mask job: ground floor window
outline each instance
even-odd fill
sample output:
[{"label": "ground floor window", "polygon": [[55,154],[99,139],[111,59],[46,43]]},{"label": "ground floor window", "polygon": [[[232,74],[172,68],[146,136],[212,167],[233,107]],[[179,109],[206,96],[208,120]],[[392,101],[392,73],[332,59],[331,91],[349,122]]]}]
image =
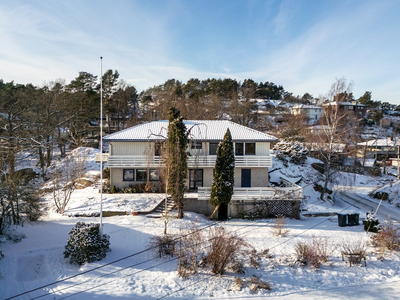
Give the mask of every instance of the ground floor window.
[{"label": "ground floor window", "polygon": [[198,189],[198,187],[203,187],[203,169],[189,169],[189,191],[197,191]]},{"label": "ground floor window", "polygon": [[136,172],[136,181],[147,181],[147,170],[145,169],[137,169]]},{"label": "ground floor window", "polygon": [[124,169],[123,172],[123,181],[134,181],[134,169]]},{"label": "ground floor window", "polygon": [[159,179],[159,169],[150,169],[149,172],[149,180],[152,181],[158,181]]}]

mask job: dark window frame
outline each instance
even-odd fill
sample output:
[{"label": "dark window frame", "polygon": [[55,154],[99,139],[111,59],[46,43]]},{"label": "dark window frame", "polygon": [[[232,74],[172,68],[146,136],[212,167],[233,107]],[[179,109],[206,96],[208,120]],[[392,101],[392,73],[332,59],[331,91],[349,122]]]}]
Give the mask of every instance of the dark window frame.
[{"label": "dark window frame", "polygon": [[[245,155],[256,155],[256,143],[245,143]],[[254,152],[255,153],[251,153],[249,147],[248,149],[248,144],[250,148],[250,145],[255,145],[253,146]]]},{"label": "dark window frame", "polygon": [[[136,181],[139,182],[146,182],[147,180],[147,176],[148,174],[147,169],[136,169]],[[142,173],[144,171],[146,175],[145,178],[146,179],[142,179],[140,175],[139,177],[139,172]]]},{"label": "dark window frame", "polygon": [[[189,187],[188,185],[189,191],[197,191],[198,189],[198,187],[203,187],[204,185],[204,169],[189,169]],[[201,170],[201,180],[199,179],[195,179],[197,171],[200,172]],[[194,182],[194,186],[192,189],[191,184],[193,182]],[[201,185],[198,185],[198,183],[201,183]],[[192,175],[193,173],[193,177]]]},{"label": "dark window frame", "polygon": [[196,150],[201,150],[202,148],[202,141],[192,141],[191,144],[191,149]]},{"label": "dark window frame", "polygon": [[[236,142],[235,145],[235,155],[238,156],[243,156],[245,151],[244,146],[245,143],[241,142]],[[241,152],[237,150],[240,150],[240,146],[241,148]]]},{"label": "dark window frame", "polygon": [[[123,181],[135,181],[135,169],[123,169]],[[132,171],[132,179],[126,179],[127,175],[126,177],[126,172],[129,172],[127,171]]]},{"label": "dark window frame", "polygon": [[[216,155],[217,149],[220,142],[210,142],[209,145],[209,155]],[[214,152],[214,146],[216,146],[215,149],[215,154]],[[212,149],[213,151],[211,151]]]},{"label": "dark window frame", "polygon": [[[149,181],[159,181],[160,177],[159,171],[161,170],[158,169],[149,169]],[[152,171],[157,171],[157,179],[152,179],[151,175],[152,173]]]}]

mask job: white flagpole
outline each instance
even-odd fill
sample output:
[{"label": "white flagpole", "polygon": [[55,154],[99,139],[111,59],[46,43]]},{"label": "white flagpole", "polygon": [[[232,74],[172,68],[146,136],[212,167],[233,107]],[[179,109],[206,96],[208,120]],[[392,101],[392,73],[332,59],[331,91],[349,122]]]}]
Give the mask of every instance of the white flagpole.
[{"label": "white flagpole", "polygon": [[103,121],[103,97],[102,76],[102,57],[100,57],[101,63],[101,69],[100,88],[100,92],[101,96],[100,103],[100,182],[101,180],[100,188],[101,186],[100,195],[100,236],[103,237],[103,229],[102,218],[103,216],[102,211],[102,207],[103,187],[103,143],[102,139]]}]

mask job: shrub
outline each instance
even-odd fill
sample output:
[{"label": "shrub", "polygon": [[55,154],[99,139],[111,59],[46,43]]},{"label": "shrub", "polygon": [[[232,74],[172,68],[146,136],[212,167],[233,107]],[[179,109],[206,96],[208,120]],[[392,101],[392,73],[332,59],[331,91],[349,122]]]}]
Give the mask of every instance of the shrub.
[{"label": "shrub", "polygon": [[69,233],[69,237],[67,243],[65,247],[64,256],[65,258],[69,258],[70,263],[81,265],[85,263],[88,263],[101,260],[106,257],[106,253],[110,251],[110,247],[109,236],[105,234],[101,238],[100,231],[100,225],[91,223],[92,224],[86,224],[83,222],[78,222],[75,226]]},{"label": "shrub", "polygon": [[273,226],[272,227],[272,231],[275,236],[279,236],[283,237],[289,233],[290,229],[286,227],[286,222],[284,217],[279,217],[277,218],[276,218]]},{"label": "shrub", "polygon": [[362,240],[357,240],[353,241],[343,241],[340,247],[341,252],[348,254],[355,254],[359,253],[361,256],[365,256],[367,252],[366,250],[367,248],[366,243]]},{"label": "shrub", "polygon": [[175,256],[176,254],[176,242],[177,244],[176,237],[173,235],[168,234],[164,234],[162,235],[155,235],[150,238],[149,247],[154,248],[155,251],[160,258],[164,256]]},{"label": "shrub", "polygon": [[367,213],[367,216],[365,221],[364,222],[364,230],[368,232],[378,232],[379,228],[378,229],[379,221],[375,214],[369,213]]},{"label": "shrub", "polygon": [[394,224],[390,221],[386,221],[386,225],[381,225],[379,229],[380,229],[376,234],[371,237],[372,239],[372,243],[374,246],[379,248],[382,255],[383,257],[384,252],[387,250],[399,250],[400,248],[400,228],[397,227],[393,225]]},{"label": "shrub", "polygon": [[327,238],[321,238],[313,237],[311,241],[305,242],[298,242],[295,248],[296,253],[298,256],[297,260],[301,263],[305,265],[311,265],[312,267],[319,268],[322,262],[327,262],[329,255],[329,244]]},{"label": "shrub", "polygon": [[210,245],[206,248],[207,254],[207,263],[211,268],[212,274],[218,274],[223,275],[228,265],[232,264],[238,260],[239,256],[244,255],[245,250],[250,246],[243,239],[234,233],[227,232],[224,227],[215,227],[210,229],[209,233],[209,237]]},{"label": "shrub", "polygon": [[252,294],[253,294],[259,291],[260,289],[271,290],[271,288],[270,284],[266,282],[255,276],[252,276],[250,279],[250,290]]}]

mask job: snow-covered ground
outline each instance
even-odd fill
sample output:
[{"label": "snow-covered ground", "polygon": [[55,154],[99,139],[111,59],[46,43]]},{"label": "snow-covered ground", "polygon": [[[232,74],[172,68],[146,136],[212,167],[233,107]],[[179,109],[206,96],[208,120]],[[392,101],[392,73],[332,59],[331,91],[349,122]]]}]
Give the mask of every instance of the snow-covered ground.
[{"label": "snow-covered ground", "polygon": [[[248,220],[233,219],[219,224],[241,236],[259,251],[268,249],[271,257],[263,256],[259,269],[246,267],[245,274],[238,274],[228,271],[224,276],[213,276],[209,270],[201,269],[199,273],[184,279],[177,275],[177,258],[159,258],[151,251],[147,251],[150,236],[163,233],[164,224],[162,219],[147,218],[143,215],[134,216],[130,215],[104,218],[104,233],[110,235],[111,250],[103,261],[79,266],[70,264],[62,257],[69,230],[79,221],[90,223],[99,222],[99,218],[79,217],[68,217],[72,215],[98,211],[100,206],[98,187],[88,187],[74,192],[64,215],[57,214],[51,202],[51,195],[43,196],[49,208],[44,216],[38,222],[25,222],[24,226],[14,229],[27,237],[20,242],[1,241],[0,248],[5,257],[0,261],[0,300],[33,290],[27,294],[21,295],[16,299],[156,299],[163,298],[198,299],[259,299],[263,298],[280,299],[331,299],[352,298],[375,299],[397,299],[400,294],[400,252],[388,252],[383,260],[378,259],[376,251],[370,244],[371,233],[365,233],[362,226],[338,227],[337,216],[317,217],[303,217],[299,220],[287,220],[288,235],[284,237],[275,236],[272,229],[274,219]],[[308,212],[336,212],[353,211],[351,207],[322,202],[318,198],[319,194],[313,188],[313,182],[318,180],[318,173],[309,165],[316,160],[309,158],[304,166],[291,165],[287,168],[275,159],[270,181],[277,182],[281,176],[304,187],[305,200],[302,208]],[[115,211],[142,211],[151,209],[164,196],[157,194],[103,194],[103,209]],[[330,251],[329,260],[318,269],[302,266],[295,262],[295,248],[298,242],[310,241],[314,237],[327,239]],[[367,244],[368,253],[367,266],[356,265],[351,267],[340,255],[340,247],[343,243],[358,244],[363,242]],[[184,220],[172,219],[168,224],[168,230],[173,233],[186,224],[196,222],[200,228],[215,224],[204,216],[186,212]],[[239,291],[232,288],[236,277],[248,282],[253,275],[271,284],[272,290],[252,294],[248,285]],[[384,184],[386,179],[355,175],[346,175],[346,184],[361,187],[378,188]],[[95,151],[87,150],[86,169],[90,178],[96,178],[98,166],[94,161]],[[392,184],[392,189],[399,185]]]}]

